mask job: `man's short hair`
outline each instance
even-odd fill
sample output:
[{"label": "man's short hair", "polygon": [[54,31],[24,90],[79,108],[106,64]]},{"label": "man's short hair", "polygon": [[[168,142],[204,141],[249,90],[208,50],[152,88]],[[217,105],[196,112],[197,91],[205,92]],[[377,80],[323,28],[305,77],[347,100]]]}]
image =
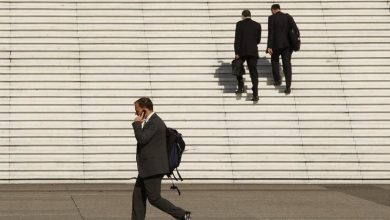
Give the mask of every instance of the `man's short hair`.
[{"label": "man's short hair", "polygon": [[276,10],[279,9],[280,11],[280,5],[278,4],[273,4],[271,7],[272,10]]},{"label": "man's short hair", "polygon": [[146,108],[152,111],[153,111],[153,104],[150,98],[146,97],[143,97],[139,98],[136,102],[135,100],[134,104],[138,104],[140,106],[138,107],[145,108]]},{"label": "man's short hair", "polygon": [[251,12],[247,9],[246,9],[242,11],[242,16],[245,17],[251,17]]}]

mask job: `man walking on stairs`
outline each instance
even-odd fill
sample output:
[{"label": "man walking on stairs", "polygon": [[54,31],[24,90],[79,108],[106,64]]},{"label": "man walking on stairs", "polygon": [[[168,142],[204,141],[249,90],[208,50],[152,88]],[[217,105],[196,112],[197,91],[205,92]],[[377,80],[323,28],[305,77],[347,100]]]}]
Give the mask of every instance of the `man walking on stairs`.
[{"label": "man walking on stairs", "polygon": [[290,95],[291,91],[292,74],[291,63],[291,58],[293,51],[293,47],[289,40],[289,32],[293,29],[295,33],[299,36],[299,31],[297,26],[293,18],[289,15],[281,12],[280,5],[275,3],[271,8],[272,14],[268,19],[268,38],[267,49],[266,53],[271,54],[272,72],[275,86],[281,85],[281,78],[279,72],[279,56],[282,55],[283,67],[283,71],[285,76],[286,82],[286,86],[285,93]]},{"label": "man walking on stairs", "polygon": [[[253,94],[252,101],[259,101],[258,90],[258,80],[257,61],[259,57],[258,54],[258,49],[257,45],[260,43],[261,37],[261,25],[251,19],[251,12],[248,10],[243,10],[242,15],[242,20],[236,23],[235,38],[234,46],[235,52],[235,59],[241,59],[242,63],[246,61],[248,66],[252,83],[252,88]],[[238,88],[236,94],[244,93],[244,82],[242,74],[241,76],[237,76]]]},{"label": "man walking on stairs", "polygon": [[133,191],[132,210],[132,220],[145,220],[146,208],[146,199],[155,207],[169,214],[177,220],[191,220],[190,212],[186,211],[181,208],[177,207],[167,200],[161,197],[161,183],[163,176],[169,172],[169,166],[167,149],[166,130],[166,126],[164,122],[153,110],[153,103],[148,97],[143,97],[134,102],[135,108],[136,116],[132,124],[137,142],[136,161],[137,161],[138,175]]}]

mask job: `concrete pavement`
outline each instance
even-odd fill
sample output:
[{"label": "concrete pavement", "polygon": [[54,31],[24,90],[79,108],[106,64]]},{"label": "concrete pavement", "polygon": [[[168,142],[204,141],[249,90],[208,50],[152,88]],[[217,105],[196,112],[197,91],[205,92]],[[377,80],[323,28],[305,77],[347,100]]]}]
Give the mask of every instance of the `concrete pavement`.
[{"label": "concrete pavement", "polygon": [[[178,196],[175,192],[169,190],[169,185],[163,185],[163,196],[182,207],[192,211],[194,220],[228,220],[287,219],[390,219],[390,185],[191,185],[180,184],[182,196]],[[0,220],[121,220],[130,219],[132,184],[94,184],[76,185],[71,184],[67,185],[0,185]],[[170,220],[173,218],[148,205],[147,220]]]}]

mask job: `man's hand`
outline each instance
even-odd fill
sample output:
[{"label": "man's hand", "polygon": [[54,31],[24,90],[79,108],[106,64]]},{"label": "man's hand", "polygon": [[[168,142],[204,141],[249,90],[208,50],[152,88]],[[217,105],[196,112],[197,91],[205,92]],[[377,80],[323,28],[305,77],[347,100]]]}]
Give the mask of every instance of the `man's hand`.
[{"label": "man's hand", "polygon": [[144,120],[144,114],[146,113],[142,112],[141,115],[137,115],[134,120],[136,122],[141,122],[141,124]]},{"label": "man's hand", "polygon": [[268,52],[271,56],[273,52],[272,48],[268,48],[267,50],[267,54]]},{"label": "man's hand", "polygon": [[240,58],[238,54],[236,54],[235,57],[235,59],[239,59]]}]

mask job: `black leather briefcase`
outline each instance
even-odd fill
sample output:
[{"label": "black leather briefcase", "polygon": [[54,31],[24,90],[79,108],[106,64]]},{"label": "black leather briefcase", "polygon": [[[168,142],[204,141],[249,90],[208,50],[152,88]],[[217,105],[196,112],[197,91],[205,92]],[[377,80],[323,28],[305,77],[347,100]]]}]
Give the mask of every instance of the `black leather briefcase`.
[{"label": "black leather briefcase", "polygon": [[239,76],[241,76],[245,74],[245,71],[242,60],[238,59],[234,59],[232,62],[232,75]]}]

